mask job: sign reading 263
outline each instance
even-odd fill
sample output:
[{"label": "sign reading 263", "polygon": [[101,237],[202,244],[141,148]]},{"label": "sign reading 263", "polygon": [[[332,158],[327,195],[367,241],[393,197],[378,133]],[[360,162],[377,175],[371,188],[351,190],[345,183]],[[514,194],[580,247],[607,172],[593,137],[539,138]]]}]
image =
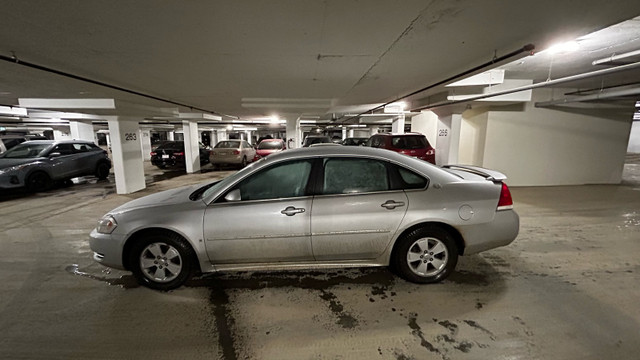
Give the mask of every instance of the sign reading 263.
[{"label": "sign reading 263", "polygon": [[133,141],[137,140],[137,137],[136,133],[124,133],[125,141]]}]

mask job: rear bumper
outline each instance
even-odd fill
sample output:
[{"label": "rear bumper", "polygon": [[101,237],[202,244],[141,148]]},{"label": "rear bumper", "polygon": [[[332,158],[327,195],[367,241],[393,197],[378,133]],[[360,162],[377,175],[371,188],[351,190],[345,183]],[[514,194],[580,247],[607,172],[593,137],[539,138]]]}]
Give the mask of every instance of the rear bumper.
[{"label": "rear bumper", "polygon": [[480,252],[507,245],[514,241],[518,234],[519,230],[519,215],[513,210],[504,210],[502,211],[497,211],[493,221],[485,223],[465,226],[460,227],[459,230],[464,240],[465,244],[464,255],[468,255],[475,254]]}]

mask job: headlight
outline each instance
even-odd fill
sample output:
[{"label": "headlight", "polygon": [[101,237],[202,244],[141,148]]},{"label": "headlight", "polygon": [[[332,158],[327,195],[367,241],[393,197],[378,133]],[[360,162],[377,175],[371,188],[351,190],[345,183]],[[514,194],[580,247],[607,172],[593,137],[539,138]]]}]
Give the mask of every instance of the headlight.
[{"label": "headlight", "polygon": [[7,173],[18,171],[24,168],[30,164],[21,164],[23,165],[19,165],[3,169],[0,169],[0,175]]},{"label": "headlight", "polygon": [[97,232],[104,234],[110,234],[114,231],[117,226],[117,223],[115,219],[110,215],[105,215],[98,221],[97,228]]}]

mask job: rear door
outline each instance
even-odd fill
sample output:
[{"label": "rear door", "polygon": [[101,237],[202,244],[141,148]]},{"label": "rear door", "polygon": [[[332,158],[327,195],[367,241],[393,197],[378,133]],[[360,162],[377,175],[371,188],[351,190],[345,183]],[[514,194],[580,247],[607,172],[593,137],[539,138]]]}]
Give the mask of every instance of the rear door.
[{"label": "rear door", "polygon": [[329,158],[323,160],[322,184],[318,186],[320,194],[315,197],[313,203],[311,224],[313,253],[317,261],[373,259],[380,255],[388,245],[396,232],[408,207],[408,199],[403,190],[392,190],[386,162],[374,159],[360,158]]}]

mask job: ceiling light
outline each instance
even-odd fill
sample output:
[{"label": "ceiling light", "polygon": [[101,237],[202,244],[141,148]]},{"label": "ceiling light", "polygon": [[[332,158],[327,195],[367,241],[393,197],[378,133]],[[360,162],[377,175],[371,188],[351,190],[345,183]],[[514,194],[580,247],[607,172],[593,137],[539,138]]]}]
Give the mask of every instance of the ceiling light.
[{"label": "ceiling light", "polygon": [[580,47],[578,42],[576,41],[570,41],[568,42],[556,44],[548,48],[547,51],[552,54],[558,54],[572,52],[577,51]]}]

